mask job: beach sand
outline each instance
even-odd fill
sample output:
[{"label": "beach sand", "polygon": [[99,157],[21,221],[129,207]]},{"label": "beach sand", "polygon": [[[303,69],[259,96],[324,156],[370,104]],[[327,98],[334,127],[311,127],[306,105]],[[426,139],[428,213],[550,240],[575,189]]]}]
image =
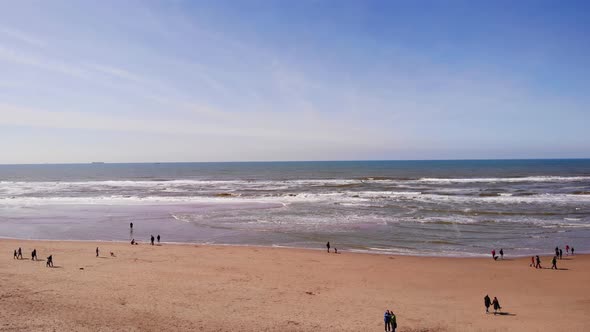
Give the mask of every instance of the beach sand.
[{"label": "beach sand", "polygon": [[[490,258],[436,258],[344,253],[337,255],[318,250],[165,244],[161,246],[151,246],[145,243],[135,246],[126,243],[0,240],[0,331],[325,331],[383,331],[383,312],[390,308],[397,314],[398,331],[587,331],[590,327],[590,255],[567,257],[557,263],[562,270],[536,269],[529,267],[529,257],[494,261]],[[497,296],[503,308],[504,315],[484,314],[483,296]],[[32,262],[29,255],[34,247],[43,260],[52,253],[56,268],[46,268],[44,261]],[[26,260],[14,260],[11,253],[20,246]],[[550,257],[543,257],[543,267],[550,268]],[[101,258],[94,257],[97,245],[101,251]],[[117,257],[109,257],[112,250]]]}]

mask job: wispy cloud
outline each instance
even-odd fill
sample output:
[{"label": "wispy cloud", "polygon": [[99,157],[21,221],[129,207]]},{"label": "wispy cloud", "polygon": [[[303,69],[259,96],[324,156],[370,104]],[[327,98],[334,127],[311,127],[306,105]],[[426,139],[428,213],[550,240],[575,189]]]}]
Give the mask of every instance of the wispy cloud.
[{"label": "wispy cloud", "polygon": [[5,27],[0,27],[0,36],[5,36],[9,38],[17,41],[22,42],[35,47],[42,48],[46,46],[46,42],[41,39],[31,35],[22,31],[11,28]]},{"label": "wispy cloud", "polygon": [[35,55],[25,52],[0,44],[0,60],[22,65],[32,66],[37,68],[80,78],[86,78],[89,76],[89,72],[77,66],[64,62],[56,61],[48,59],[47,57]]}]

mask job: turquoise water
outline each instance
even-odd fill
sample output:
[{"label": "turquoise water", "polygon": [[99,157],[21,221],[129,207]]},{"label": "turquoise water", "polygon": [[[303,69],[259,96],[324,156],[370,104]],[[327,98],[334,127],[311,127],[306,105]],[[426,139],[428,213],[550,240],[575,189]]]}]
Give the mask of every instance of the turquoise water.
[{"label": "turquoise water", "polygon": [[[243,163],[72,164],[68,165],[0,165],[0,236],[21,238],[99,240],[127,240],[132,237],[143,241],[152,234],[161,234],[166,241],[321,248],[327,240],[342,250],[410,254],[467,256],[487,254],[493,247],[514,255],[528,255],[568,244],[583,253],[590,243],[590,159],[579,160],[405,161],[295,162]],[[134,234],[129,234],[129,222],[135,222]]]}]

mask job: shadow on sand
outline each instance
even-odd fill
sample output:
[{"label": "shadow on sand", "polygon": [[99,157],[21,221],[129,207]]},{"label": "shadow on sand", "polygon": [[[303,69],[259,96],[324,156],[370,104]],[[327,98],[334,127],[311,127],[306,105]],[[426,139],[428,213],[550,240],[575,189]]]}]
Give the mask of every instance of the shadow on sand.
[{"label": "shadow on sand", "polygon": [[496,316],[515,316],[517,315],[509,312],[499,312],[494,314]]}]

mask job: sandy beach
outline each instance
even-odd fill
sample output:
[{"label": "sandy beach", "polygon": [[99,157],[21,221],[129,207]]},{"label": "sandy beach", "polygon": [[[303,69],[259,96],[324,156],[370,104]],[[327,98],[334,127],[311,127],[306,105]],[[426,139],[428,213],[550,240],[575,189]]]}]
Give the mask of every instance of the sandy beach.
[{"label": "sandy beach", "polygon": [[[437,258],[344,253],[335,255],[318,250],[164,244],[156,247],[145,243],[135,246],[126,243],[0,240],[0,275],[0,331],[190,331],[383,331],[383,312],[388,308],[396,312],[399,331],[584,331],[590,324],[590,255],[567,257],[558,262],[559,271],[550,270],[550,257],[543,257],[543,270],[528,267],[530,258],[519,258],[494,261],[490,258]],[[498,297],[503,308],[503,315],[484,314],[483,297],[487,294]],[[12,251],[22,246],[24,260],[14,260]],[[52,253],[55,268],[46,268],[44,259]],[[40,261],[30,261],[32,248],[37,248]],[[100,249],[100,257],[94,257],[97,245]]]}]

